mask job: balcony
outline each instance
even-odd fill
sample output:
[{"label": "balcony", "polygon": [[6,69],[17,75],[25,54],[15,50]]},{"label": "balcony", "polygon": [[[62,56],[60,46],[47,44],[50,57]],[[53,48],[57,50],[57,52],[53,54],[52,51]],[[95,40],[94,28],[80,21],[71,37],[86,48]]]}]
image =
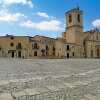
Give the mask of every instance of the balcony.
[{"label": "balcony", "polygon": [[39,49],[39,47],[31,47],[34,49]]},{"label": "balcony", "polygon": [[32,44],[32,49],[39,49],[39,47],[37,43],[33,43],[35,44]]},{"label": "balcony", "polygon": [[18,43],[17,47],[16,45],[16,49],[22,49],[22,47],[21,43]]}]

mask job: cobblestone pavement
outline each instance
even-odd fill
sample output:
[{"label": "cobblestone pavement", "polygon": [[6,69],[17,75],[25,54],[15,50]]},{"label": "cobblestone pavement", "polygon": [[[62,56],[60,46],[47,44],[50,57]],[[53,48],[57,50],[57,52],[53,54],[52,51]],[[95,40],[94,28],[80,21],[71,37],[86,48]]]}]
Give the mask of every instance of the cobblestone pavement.
[{"label": "cobblestone pavement", "polygon": [[98,59],[14,59],[0,58],[0,100],[100,100],[100,60]]}]

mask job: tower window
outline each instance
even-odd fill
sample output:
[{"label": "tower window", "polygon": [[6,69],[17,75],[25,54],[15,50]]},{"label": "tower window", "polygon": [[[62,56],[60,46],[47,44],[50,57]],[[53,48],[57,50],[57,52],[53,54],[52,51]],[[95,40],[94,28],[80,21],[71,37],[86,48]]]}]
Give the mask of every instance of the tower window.
[{"label": "tower window", "polygon": [[72,16],[73,15],[69,14],[69,23],[73,22],[72,21]]},{"label": "tower window", "polygon": [[78,18],[78,22],[80,22],[80,15],[78,13],[77,20]]}]

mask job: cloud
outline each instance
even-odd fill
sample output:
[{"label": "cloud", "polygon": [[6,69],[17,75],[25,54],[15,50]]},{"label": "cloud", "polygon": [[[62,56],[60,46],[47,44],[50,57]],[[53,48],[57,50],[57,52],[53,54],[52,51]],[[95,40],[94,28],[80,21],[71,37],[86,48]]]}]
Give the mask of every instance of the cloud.
[{"label": "cloud", "polygon": [[92,23],[93,26],[96,27],[100,27],[100,19],[96,19],[98,20],[94,20]]},{"label": "cloud", "polygon": [[61,22],[57,20],[43,21],[36,23],[33,22],[29,20],[20,24],[23,28],[24,27],[34,29],[45,31],[55,31],[56,32],[62,30],[61,26]]},{"label": "cloud", "polygon": [[43,12],[37,12],[36,16],[37,15],[41,17],[48,18],[49,18],[49,15],[47,13]]},{"label": "cloud", "polygon": [[13,13],[3,10],[1,10],[0,13],[0,22],[16,22],[23,18],[27,18],[26,17],[24,14],[17,12],[19,13]]},{"label": "cloud", "polygon": [[9,6],[14,4],[18,4],[27,5],[31,7],[33,7],[34,6],[31,0],[2,0],[1,3],[1,4],[5,6]]},{"label": "cloud", "polygon": [[42,17],[48,19],[55,19],[57,18],[53,16],[49,16],[46,12],[37,12],[36,15],[40,17]]}]

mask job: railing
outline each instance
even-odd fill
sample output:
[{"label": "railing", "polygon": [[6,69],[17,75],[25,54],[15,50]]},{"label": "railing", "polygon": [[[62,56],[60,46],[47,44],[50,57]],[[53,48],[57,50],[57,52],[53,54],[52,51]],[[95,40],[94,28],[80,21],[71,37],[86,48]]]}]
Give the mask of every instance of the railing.
[{"label": "railing", "polygon": [[17,49],[22,49],[22,46],[21,45],[17,45],[16,48]]}]

